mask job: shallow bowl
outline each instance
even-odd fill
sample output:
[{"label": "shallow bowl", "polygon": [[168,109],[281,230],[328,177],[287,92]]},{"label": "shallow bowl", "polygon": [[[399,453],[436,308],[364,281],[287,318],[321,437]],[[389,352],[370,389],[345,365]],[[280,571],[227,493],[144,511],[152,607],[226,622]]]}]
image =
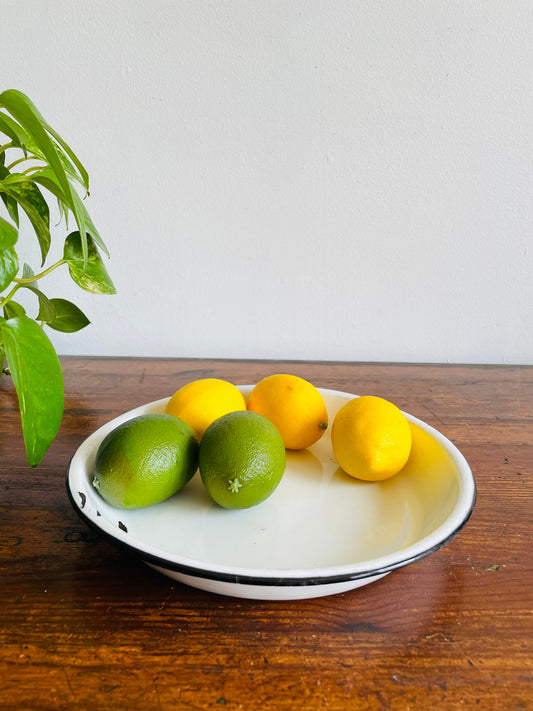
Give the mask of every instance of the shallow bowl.
[{"label": "shallow bowl", "polygon": [[[190,586],[235,597],[276,600],[311,598],[343,592],[374,582],[394,570],[415,562],[447,544],[465,525],[475,504],[476,488],[471,469],[459,450],[437,430],[405,412],[414,436],[410,460],[399,474],[384,482],[369,483],[356,480],[340,470],[332,452],[329,428],[319,442],[306,450],[287,453],[287,467],[281,482],[271,497],[258,506],[242,510],[226,510],[213,503],[204,488],[198,471],[182,491],[158,505],[136,510],[123,510],[107,505],[92,485],[95,454],[104,436],[122,422],[142,414],[163,412],[168,399],[161,399],[125,413],[99,428],[82,443],[71,460],[67,477],[67,490],[71,503],[82,519],[114,542],[134,552],[140,559],[160,572]],[[321,388],[331,424],[340,407],[356,395]],[[239,386],[246,397],[254,386]]]}]

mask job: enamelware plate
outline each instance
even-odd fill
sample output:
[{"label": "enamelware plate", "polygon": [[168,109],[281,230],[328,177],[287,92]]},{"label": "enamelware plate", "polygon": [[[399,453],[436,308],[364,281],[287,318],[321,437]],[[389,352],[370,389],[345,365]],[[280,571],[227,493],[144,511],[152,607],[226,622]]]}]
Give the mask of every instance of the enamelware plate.
[{"label": "enamelware plate", "polygon": [[[179,493],[156,506],[135,510],[122,510],[107,505],[92,485],[95,454],[102,439],[121,422],[142,414],[163,412],[168,399],[162,399],[129,411],[100,427],[81,444],[70,462],[66,488],[74,509],[86,523],[133,552],[154,569],[187,585],[230,596],[270,600],[301,599],[334,594],[366,585],[441,548],[462,529],[472,511],[477,493],[471,469],[458,449],[438,431],[405,412],[413,432],[412,454],[404,469],[389,481],[372,483],[359,481],[342,472],[332,453],[329,427],[320,441],[305,451],[287,452],[287,466],[281,483],[270,498],[252,509],[226,510],[212,502],[202,484],[199,471]],[[321,389],[328,410],[330,426],[339,407],[354,398],[353,394]],[[240,387],[246,398],[253,385]]]}]

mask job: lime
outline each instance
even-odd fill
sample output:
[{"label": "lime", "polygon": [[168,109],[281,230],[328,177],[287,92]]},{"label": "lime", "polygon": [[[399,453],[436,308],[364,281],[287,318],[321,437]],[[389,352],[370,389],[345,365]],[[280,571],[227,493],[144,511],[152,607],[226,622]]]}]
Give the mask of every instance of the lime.
[{"label": "lime", "polygon": [[200,445],[199,462],[201,478],[211,498],[222,507],[232,509],[248,508],[264,501],[273,493],[280,481],[285,469],[285,448],[281,436],[276,428],[266,417],[250,411],[239,411],[224,415],[211,424],[205,432]]},{"label": "lime", "polygon": [[118,508],[131,509],[146,507],[162,501],[176,493],[191,479],[197,468],[198,454],[198,442],[192,428],[181,420],[167,414],[149,414],[136,417],[123,423],[110,432],[101,443],[97,451],[94,469],[93,485],[105,501]]}]

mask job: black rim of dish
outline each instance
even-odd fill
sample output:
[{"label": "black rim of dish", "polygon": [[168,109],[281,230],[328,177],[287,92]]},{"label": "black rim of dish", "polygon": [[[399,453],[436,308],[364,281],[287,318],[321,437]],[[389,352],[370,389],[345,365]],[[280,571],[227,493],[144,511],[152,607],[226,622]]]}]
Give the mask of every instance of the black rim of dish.
[{"label": "black rim of dish", "polygon": [[357,572],[319,576],[302,576],[296,577],[288,575],[282,577],[263,575],[241,574],[205,569],[169,560],[161,556],[152,555],[104,530],[85,514],[76,501],[70,486],[69,477],[67,473],[66,488],[69,499],[74,509],[81,519],[91,528],[115,544],[140,558],[146,563],[171,571],[198,578],[233,584],[274,587],[286,587],[328,585],[381,576],[417,561],[440,549],[453,539],[467,523],[475,506],[477,493],[474,478],[472,498],[468,509],[463,519],[453,531],[436,544],[414,555],[403,558],[388,565]]}]

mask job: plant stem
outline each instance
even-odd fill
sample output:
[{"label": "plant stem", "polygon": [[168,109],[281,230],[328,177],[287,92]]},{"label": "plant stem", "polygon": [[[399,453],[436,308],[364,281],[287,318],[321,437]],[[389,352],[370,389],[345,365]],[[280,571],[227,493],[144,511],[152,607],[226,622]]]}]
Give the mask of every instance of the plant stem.
[{"label": "plant stem", "polygon": [[[0,182],[6,185],[17,184],[21,183],[23,184],[28,182],[28,177],[23,173],[11,173]],[[40,160],[37,157],[36,160]]]},{"label": "plant stem", "polygon": [[5,304],[9,302],[21,285],[19,284],[15,284],[15,285],[5,298],[0,301],[0,308],[2,308]]},{"label": "plant stem", "polygon": [[[16,285],[22,286],[26,284],[35,282],[44,277],[60,266],[69,262],[67,261],[69,260],[61,259],[40,273],[31,277],[23,278],[15,278],[12,280],[18,284]],[[2,304],[0,301],[0,307]]]},{"label": "plant stem", "polygon": [[13,167],[27,160],[33,156],[24,156],[14,161],[9,165],[5,168],[9,171],[11,171]]},{"label": "plant stem", "polygon": [[23,287],[24,285],[33,283],[44,277],[62,265],[68,263],[68,260],[61,259],[40,273],[31,277],[23,278],[15,278],[12,280],[15,284],[11,290],[0,302],[0,308],[10,301],[19,288]]},{"label": "plant stem", "polygon": [[[35,172],[39,171],[43,169],[42,165],[38,166],[32,166],[28,168],[21,173],[23,175],[29,175],[33,172]],[[34,160],[43,160],[38,158],[37,158]]]}]

